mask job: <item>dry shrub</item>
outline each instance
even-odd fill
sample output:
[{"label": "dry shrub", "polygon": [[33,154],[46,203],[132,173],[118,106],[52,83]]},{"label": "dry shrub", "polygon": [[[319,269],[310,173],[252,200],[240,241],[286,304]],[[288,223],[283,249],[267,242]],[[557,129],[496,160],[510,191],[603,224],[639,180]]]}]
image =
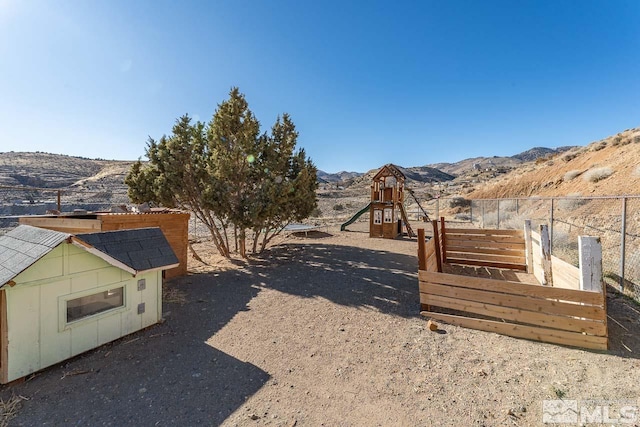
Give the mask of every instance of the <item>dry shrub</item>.
[{"label": "dry shrub", "polygon": [[558,208],[560,209],[572,211],[583,205],[587,203],[587,200],[581,198],[581,193],[572,193],[567,195],[567,198],[558,199],[557,204]]},{"label": "dry shrub", "polygon": [[169,303],[177,303],[182,305],[188,302],[186,296],[186,292],[183,291],[174,286],[169,286],[165,285],[163,289],[163,301]]},{"label": "dry shrub", "polygon": [[9,421],[15,417],[22,406],[22,400],[29,400],[22,396],[16,396],[14,395],[5,401],[4,399],[0,399],[0,427],[4,427],[9,425]]},{"label": "dry shrub", "polygon": [[607,178],[612,175],[614,171],[611,167],[600,167],[598,168],[593,168],[584,173],[583,178],[586,181],[595,183],[602,180]]},{"label": "dry shrub", "polygon": [[599,151],[603,149],[607,146],[607,141],[601,141],[601,142],[593,144],[591,148],[592,151]]},{"label": "dry shrub", "polygon": [[580,170],[571,170],[564,174],[563,181],[567,182],[572,180],[578,176],[582,173]]},{"label": "dry shrub", "polygon": [[566,154],[562,159],[566,162],[568,162],[572,160],[577,157],[578,154],[576,153],[569,153],[571,154]]}]

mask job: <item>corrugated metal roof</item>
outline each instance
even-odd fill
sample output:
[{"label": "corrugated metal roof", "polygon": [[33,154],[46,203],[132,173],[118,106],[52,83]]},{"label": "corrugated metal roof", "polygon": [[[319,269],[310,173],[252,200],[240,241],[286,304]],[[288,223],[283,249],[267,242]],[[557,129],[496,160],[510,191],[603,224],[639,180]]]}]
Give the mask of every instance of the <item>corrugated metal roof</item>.
[{"label": "corrugated metal roof", "polygon": [[3,286],[52,250],[65,240],[71,236],[65,233],[25,225],[21,225],[0,237],[0,287]]},{"label": "corrugated metal roof", "polygon": [[132,229],[95,233],[79,234],[74,237],[79,240],[138,272],[159,268],[180,263],[160,228],[155,228]]}]

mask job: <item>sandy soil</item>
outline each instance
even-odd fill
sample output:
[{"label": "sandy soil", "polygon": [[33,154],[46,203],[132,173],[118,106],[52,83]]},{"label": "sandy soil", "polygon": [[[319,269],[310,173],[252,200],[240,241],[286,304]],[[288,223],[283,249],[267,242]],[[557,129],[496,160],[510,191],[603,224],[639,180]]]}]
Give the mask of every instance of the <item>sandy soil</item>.
[{"label": "sandy soil", "polygon": [[166,283],[165,322],[33,375],[23,383],[0,388],[0,396],[5,402],[13,396],[21,406],[10,425],[265,425],[282,426],[319,425],[541,426],[543,399],[639,399],[640,389],[638,378],[640,343],[637,334],[640,316],[639,307],[611,293],[609,297],[611,351],[596,352],[516,339],[442,324],[439,332],[431,332],[418,312],[416,241],[370,239],[364,231],[340,232],[332,227],[325,233],[288,237],[260,257],[249,262],[221,259],[201,244],[195,246],[208,265],[192,260],[191,275]]}]

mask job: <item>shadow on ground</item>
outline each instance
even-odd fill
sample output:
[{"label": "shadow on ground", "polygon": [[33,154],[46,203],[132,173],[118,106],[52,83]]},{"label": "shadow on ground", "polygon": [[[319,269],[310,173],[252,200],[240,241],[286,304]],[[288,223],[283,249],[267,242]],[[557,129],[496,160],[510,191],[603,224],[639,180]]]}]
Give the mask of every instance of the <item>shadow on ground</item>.
[{"label": "shadow on ground", "polygon": [[283,292],[303,297],[322,297],[340,305],[373,309],[384,313],[406,317],[415,317],[419,315],[419,301],[417,281],[417,257],[384,251],[348,246],[324,244],[320,241],[313,244],[290,244],[273,248],[262,258],[255,260],[251,270],[260,279],[256,281],[262,285]]},{"label": "shadow on ground", "polygon": [[270,376],[258,367],[235,358],[205,343],[212,336],[240,311],[247,310],[247,303],[260,291],[242,279],[246,274],[234,270],[220,274],[200,274],[173,280],[167,285],[178,289],[178,294],[184,302],[164,303],[166,322],[131,335],[38,373],[24,383],[2,388],[1,396],[5,398],[13,394],[28,397],[11,425],[201,425],[217,425],[221,423],[269,380]]}]

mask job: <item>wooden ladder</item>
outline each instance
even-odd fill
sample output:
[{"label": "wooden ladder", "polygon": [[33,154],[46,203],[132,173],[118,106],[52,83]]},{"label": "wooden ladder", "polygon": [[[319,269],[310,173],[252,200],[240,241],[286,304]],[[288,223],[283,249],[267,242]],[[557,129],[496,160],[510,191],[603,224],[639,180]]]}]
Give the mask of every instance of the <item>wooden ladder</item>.
[{"label": "wooden ladder", "polygon": [[431,221],[427,212],[421,205],[416,196],[413,190],[409,188],[406,189],[413,198],[420,209],[423,213],[425,217],[425,222],[429,222]]},{"label": "wooden ladder", "polygon": [[398,204],[401,214],[402,221],[403,221],[407,231],[407,233],[410,238],[415,236],[415,234],[408,220],[408,218],[403,204],[399,203]]}]

